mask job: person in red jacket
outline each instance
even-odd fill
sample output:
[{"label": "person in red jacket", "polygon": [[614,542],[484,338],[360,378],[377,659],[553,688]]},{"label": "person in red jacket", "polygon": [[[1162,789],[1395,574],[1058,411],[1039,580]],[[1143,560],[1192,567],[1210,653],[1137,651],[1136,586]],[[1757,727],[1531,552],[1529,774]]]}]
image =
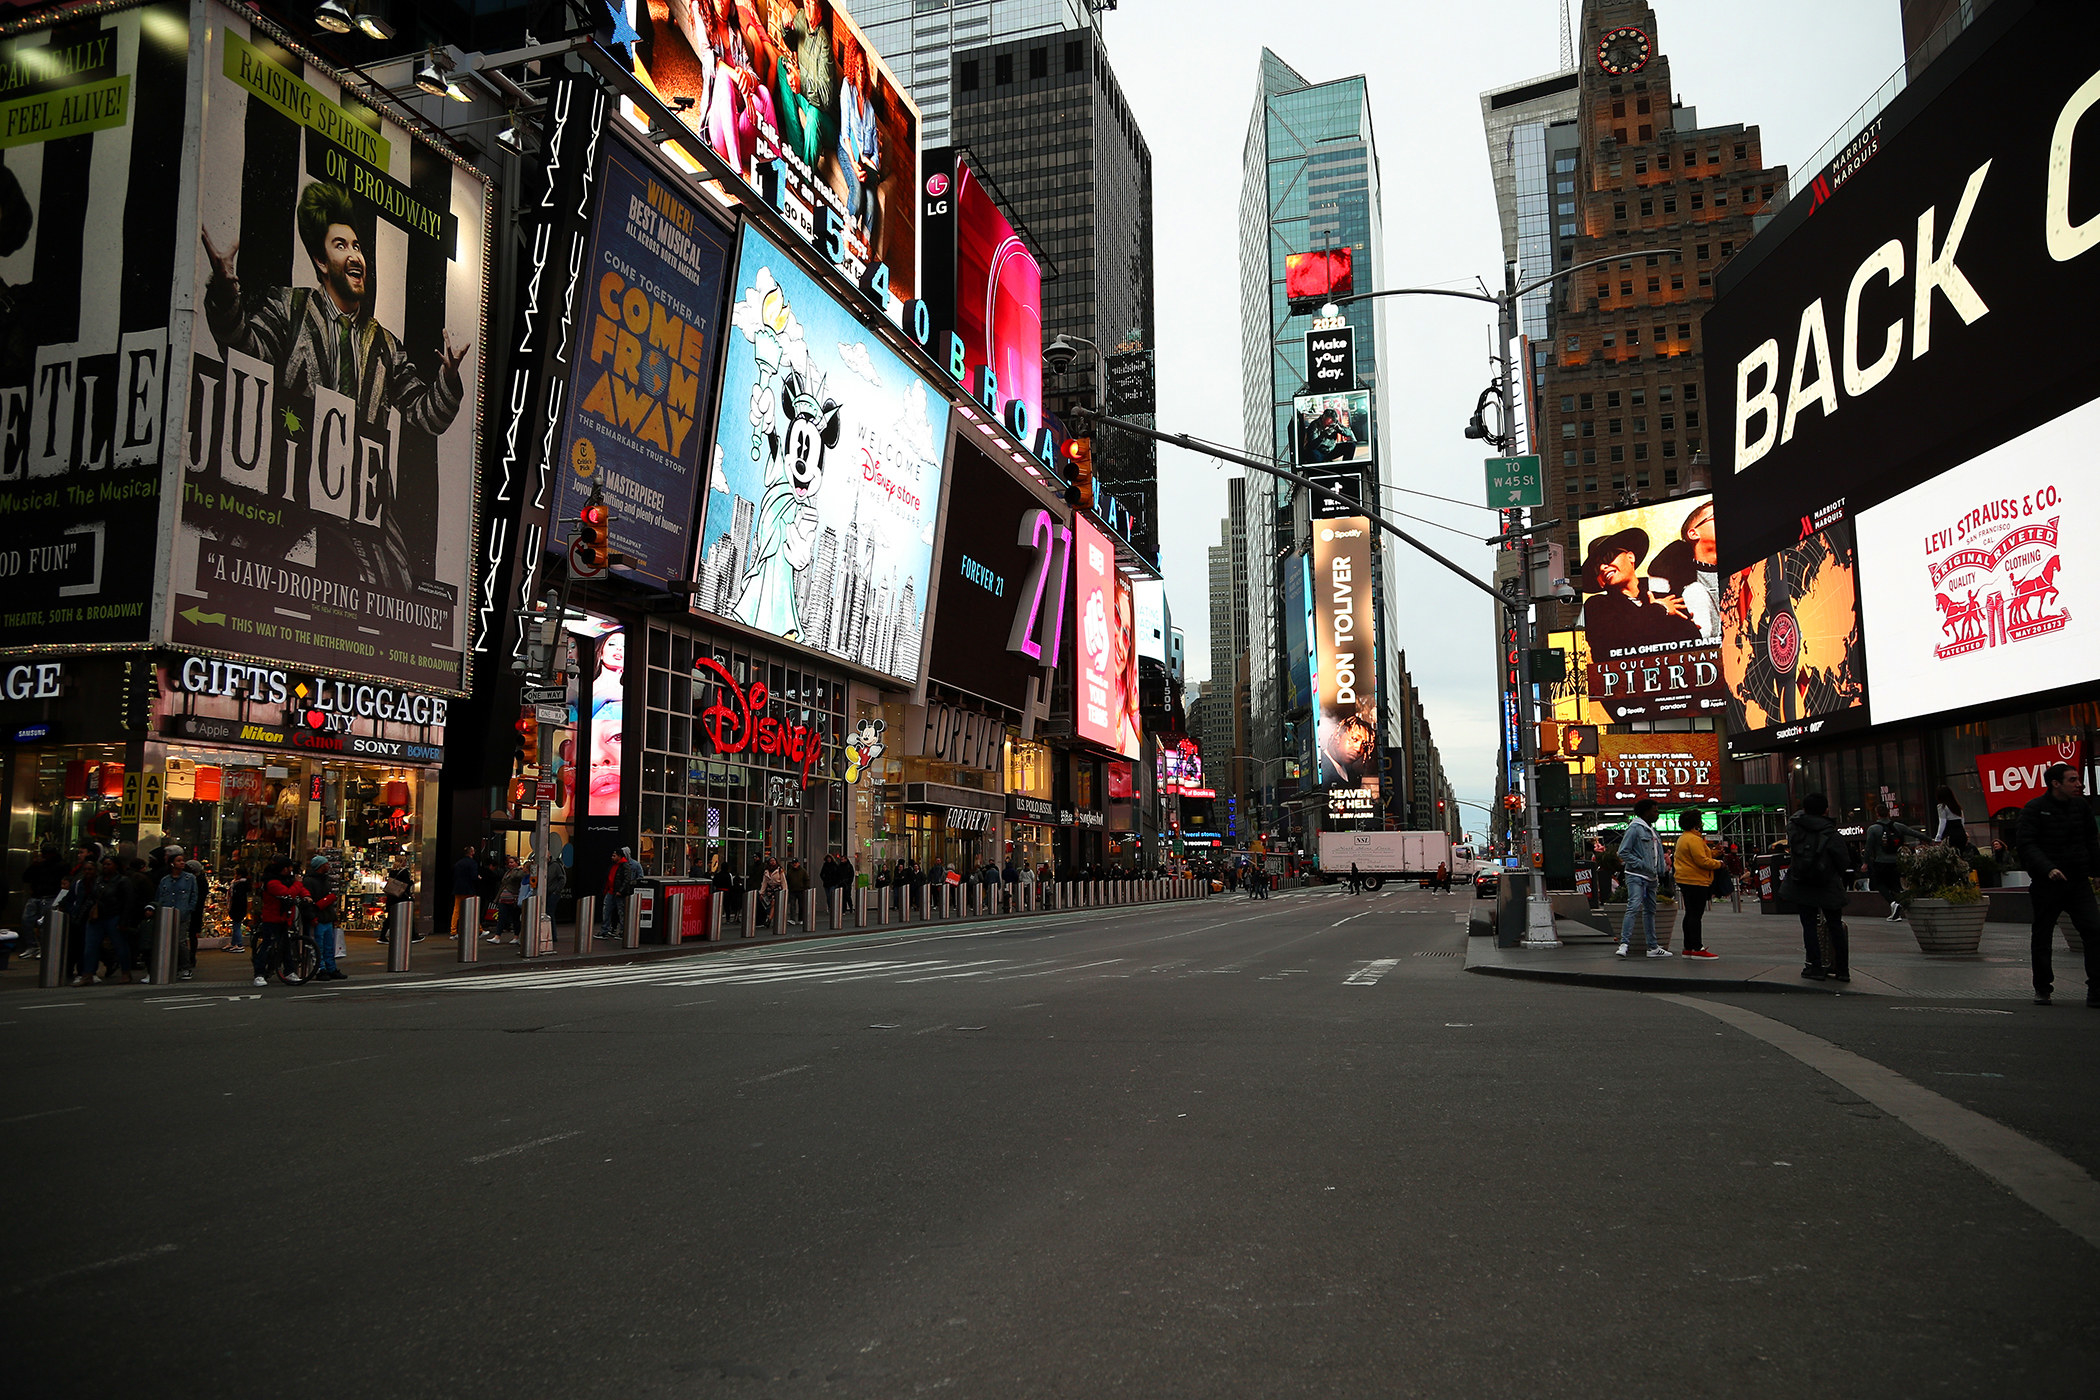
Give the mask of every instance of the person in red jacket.
[{"label": "person in red jacket", "polygon": [[336,964],[337,925],[342,902],[328,857],[317,853],[309,863],[305,884],[309,891],[317,952],[315,980],[347,980],[347,975],[340,972]]},{"label": "person in red jacket", "polygon": [[268,865],[256,916],[256,936],[252,962],[255,986],[267,986],[270,975],[283,968],[286,981],[295,982],[299,979],[284,964],[290,924],[298,917],[298,903],[308,897],[308,889],[298,878],[293,861],[279,858]]}]

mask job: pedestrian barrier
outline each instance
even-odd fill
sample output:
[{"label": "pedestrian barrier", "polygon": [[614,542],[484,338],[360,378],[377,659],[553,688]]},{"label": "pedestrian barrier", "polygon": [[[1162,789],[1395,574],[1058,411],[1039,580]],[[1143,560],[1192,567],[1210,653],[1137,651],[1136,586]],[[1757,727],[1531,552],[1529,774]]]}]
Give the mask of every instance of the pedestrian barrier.
[{"label": "pedestrian barrier", "polygon": [[597,921],[597,897],[586,895],[575,900],[573,953],[580,956],[590,952]]},{"label": "pedestrian barrier", "polygon": [[752,889],[747,889],[743,896],[740,918],[740,937],[747,938],[756,936],[758,892]]},{"label": "pedestrian barrier", "polygon": [[388,968],[389,972],[406,972],[410,970],[412,944],[414,933],[414,905],[407,899],[393,904],[389,931]]},{"label": "pedestrian barrier", "polygon": [[854,888],[854,928],[865,929],[869,926],[868,911],[868,888],[857,884]]},{"label": "pedestrian barrier", "polygon": [[461,963],[477,962],[480,941],[481,903],[480,897],[470,896],[462,899],[456,905],[458,912],[455,931],[457,938],[457,960]]},{"label": "pedestrian barrier", "polygon": [[709,904],[709,915],[706,937],[708,941],[720,941],[723,937],[723,925],[725,917],[725,896],[720,890],[711,890],[708,896]]},{"label": "pedestrian barrier", "polygon": [[835,933],[841,931],[843,919],[844,888],[835,886],[827,891],[828,898],[829,930]]},{"label": "pedestrian barrier", "polygon": [[641,898],[638,890],[629,894],[622,904],[623,925],[622,930],[622,946],[626,949],[637,949],[640,945]]},{"label": "pedestrian barrier", "polygon": [[539,957],[539,921],[536,903],[533,898],[521,895],[517,903],[520,953],[522,958],[529,959]]},{"label": "pedestrian barrier", "polygon": [[773,903],[771,932],[775,938],[784,937],[786,932],[788,896],[784,889],[775,899]]},{"label": "pedestrian barrier", "polygon": [[684,907],[686,895],[681,892],[673,892],[667,897],[662,940],[669,946],[679,946],[682,942],[684,919]]},{"label": "pedestrian barrier", "polygon": [[54,908],[46,914],[40,960],[39,988],[48,989],[64,986],[66,978],[68,917],[64,911]]},{"label": "pedestrian barrier", "polygon": [[183,936],[181,926],[186,912],[170,906],[157,909],[155,936],[150,967],[150,980],[158,985],[174,981],[177,959],[177,947]]}]

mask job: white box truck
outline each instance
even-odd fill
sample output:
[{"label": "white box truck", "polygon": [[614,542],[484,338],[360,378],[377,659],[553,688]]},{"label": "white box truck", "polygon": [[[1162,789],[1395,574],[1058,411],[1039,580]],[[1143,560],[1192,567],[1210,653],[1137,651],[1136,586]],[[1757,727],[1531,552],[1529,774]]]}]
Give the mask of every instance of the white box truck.
[{"label": "white box truck", "polygon": [[1387,878],[1417,878],[1433,875],[1441,864],[1449,867],[1454,878],[1461,875],[1453,861],[1451,837],[1445,831],[1363,831],[1355,832],[1321,832],[1318,836],[1318,867],[1328,881],[1346,879],[1353,863],[1370,888],[1377,889]]}]

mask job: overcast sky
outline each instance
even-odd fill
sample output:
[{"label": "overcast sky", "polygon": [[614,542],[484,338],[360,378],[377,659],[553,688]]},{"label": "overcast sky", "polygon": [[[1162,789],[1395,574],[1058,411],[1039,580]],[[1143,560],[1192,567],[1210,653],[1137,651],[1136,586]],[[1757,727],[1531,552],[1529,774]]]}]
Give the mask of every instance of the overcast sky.
[{"label": "overcast sky", "polygon": [[[1382,176],[1386,285],[1458,285],[1499,281],[1500,243],[1478,93],[1559,68],[1558,0],[1408,0],[1309,7],[1243,0],[1127,0],[1104,18],[1108,52],[1154,155],[1159,426],[1232,446],[1242,444],[1236,223],[1243,148],[1264,44],[1315,83],[1367,73]],[[1701,124],[1761,124],[1765,159],[1793,171],[1902,64],[1899,0],[1657,0],[1657,46],[1669,56],[1678,99],[1697,107]],[[1394,370],[1380,413],[1396,416],[1388,483],[1472,501],[1483,500],[1482,447],[1459,436],[1488,374],[1492,308],[1444,298],[1402,298],[1388,303],[1383,363]],[[1463,800],[1485,804],[1493,794],[1497,727],[1490,605],[1473,590],[1425,560],[1398,581],[1404,645],[1449,776]],[[1160,452],[1161,553],[1175,624],[1185,630],[1191,679],[1209,675],[1207,547],[1218,542],[1227,475],[1238,471],[1166,446]],[[1464,530],[1409,529],[1484,578],[1490,572],[1489,513],[1411,496],[1388,496],[1388,506]]]}]

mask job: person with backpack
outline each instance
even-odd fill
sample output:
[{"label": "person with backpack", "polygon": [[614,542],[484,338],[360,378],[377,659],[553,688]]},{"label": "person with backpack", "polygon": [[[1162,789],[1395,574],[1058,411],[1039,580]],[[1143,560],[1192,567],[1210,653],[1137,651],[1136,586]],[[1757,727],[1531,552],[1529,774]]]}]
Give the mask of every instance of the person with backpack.
[{"label": "person with backpack", "polygon": [[338,971],[336,954],[339,914],[342,904],[338,883],[333,877],[331,864],[327,856],[318,853],[310,860],[305,883],[309,892],[309,906],[314,925],[317,959],[314,981],[347,980],[347,975]]},{"label": "person with backpack", "polygon": [[1889,905],[1888,922],[1901,918],[1900,894],[1901,890],[1900,856],[1905,840],[1922,843],[1928,840],[1923,833],[1892,818],[1881,804],[1873,803],[1862,809],[1861,817],[1869,820],[1865,833],[1865,848],[1870,887],[1885,898]]},{"label": "person with backpack", "polygon": [[1724,881],[1725,865],[1706,840],[1703,830],[1703,814],[1697,809],[1688,809],[1680,815],[1681,830],[1673,851],[1673,872],[1683,913],[1684,942],[1682,952],[1688,958],[1713,959],[1719,957],[1703,945],[1703,916],[1709,901],[1716,894],[1715,883]]},{"label": "person with backpack", "polygon": [[630,848],[621,847],[616,852],[608,871],[603,894],[603,908],[598,939],[610,941],[620,936],[625,927],[625,907],[630,894],[640,884],[641,874],[638,864],[633,860]]},{"label": "person with backpack", "polygon": [[[1828,799],[1818,791],[1804,797],[1801,809],[1789,821],[1787,842],[1790,864],[1781,895],[1796,905],[1803,931],[1805,959],[1802,978],[1850,982],[1848,931],[1842,917],[1852,865],[1846,845],[1828,814]],[[1817,928],[1819,914],[1830,940],[1830,963],[1825,966]]]},{"label": "person with backpack", "polygon": [[285,981],[297,984],[296,963],[289,946],[290,931],[298,915],[298,903],[307,897],[308,891],[298,877],[294,861],[277,857],[268,867],[256,914],[256,931],[252,956],[253,986],[266,986],[272,974],[281,972]]},{"label": "person with backpack", "polygon": [[1662,869],[1662,848],[1652,823],[1660,804],[1650,797],[1639,800],[1619,845],[1619,858],[1624,870],[1627,889],[1626,910],[1615,955],[1628,958],[1637,921],[1645,920],[1646,956],[1655,958],[1671,956],[1670,950],[1660,945],[1655,928],[1656,888]]}]

